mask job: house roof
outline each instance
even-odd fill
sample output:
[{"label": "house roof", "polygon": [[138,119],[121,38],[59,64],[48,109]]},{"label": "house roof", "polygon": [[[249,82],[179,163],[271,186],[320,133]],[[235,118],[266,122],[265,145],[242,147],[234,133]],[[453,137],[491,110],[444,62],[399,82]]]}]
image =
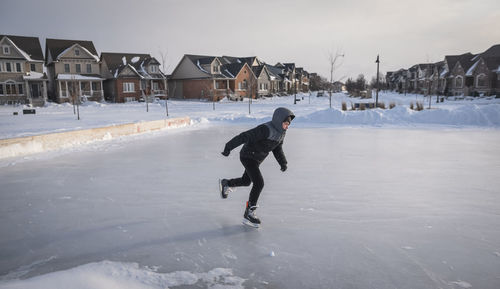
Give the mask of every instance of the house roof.
[{"label": "house roof", "polygon": [[264,65],[260,65],[258,66],[253,66],[252,69],[253,72],[256,77],[259,77],[261,74],[265,66]]},{"label": "house roof", "polygon": [[241,63],[237,63],[225,64],[221,66],[220,71],[228,78],[235,78],[239,73],[243,67],[246,63],[242,62]]},{"label": "house roof", "polygon": [[121,71],[127,67],[129,67],[137,73],[140,77],[145,78],[149,78],[160,79],[165,77],[161,73],[148,73],[144,67],[150,64],[150,63],[155,62],[159,64],[157,60],[149,54],[118,53],[110,53],[102,52],[101,55],[101,60],[105,62],[111,74],[112,74],[116,77]]},{"label": "house roof", "polygon": [[481,53],[478,55],[485,58],[489,57],[490,58],[500,57],[500,44],[498,44],[491,47],[482,53]]},{"label": "house roof", "polygon": [[266,67],[269,73],[273,76],[278,80],[282,80],[283,78],[283,69],[275,66],[269,65],[266,64]]},{"label": "house roof", "polygon": [[51,56],[52,56],[54,60],[63,52],[67,49],[76,44],[77,44],[88,50],[88,52],[97,57],[98,54],[96,50],[92,41],[80,40],[53,39],[48,38],[46,41],[46,49],[45,62],[47,63],[48,59],[49,51]]},{"label": "house roof", "polygon": [[498,73],[500,73],[500,56],[496,56],[498,57],[485,57],[484,59],[487,66],[489,70]]},{"label": "house roof", "polygon": [[44,59],[42,50],[39,39],[38,37],[17,36],[13,35],[0,35],[0,40],[6,37],[10,39],[17,47],[27,54],[31,60],[39,61],[43,61]]},{"label": "house roof", "polygon": [[465,71],[466,70],[472,65],[471,61],[474,57],[474,55],[469,52],[461,55],[449,55],[445,56],[445,60],[447,63],[451,72],[452,68],[453,69],[457,62],[461,61],[460,62]]}]

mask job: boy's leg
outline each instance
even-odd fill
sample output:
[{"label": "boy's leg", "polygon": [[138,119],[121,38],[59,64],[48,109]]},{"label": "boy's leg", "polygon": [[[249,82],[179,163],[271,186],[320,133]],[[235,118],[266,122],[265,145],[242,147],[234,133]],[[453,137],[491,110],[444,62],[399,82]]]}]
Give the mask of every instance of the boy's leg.
[{"label": "boy's leg", "polygon": [[264,181],[261,173],[259,167],[259,162],[251,159],[241,159],[242,163],[245,168],[245,173],[250,180],[253,184],[249,196],[249,206],[256,206],[259,197],[264,185]]},{"label": "boy's leg", "polygon": [[243,177],[231,179],[228,180],[228,186],[231,187],[248,186],[252,183],[251,182],[250,178],[245,170],[242,176]]}]

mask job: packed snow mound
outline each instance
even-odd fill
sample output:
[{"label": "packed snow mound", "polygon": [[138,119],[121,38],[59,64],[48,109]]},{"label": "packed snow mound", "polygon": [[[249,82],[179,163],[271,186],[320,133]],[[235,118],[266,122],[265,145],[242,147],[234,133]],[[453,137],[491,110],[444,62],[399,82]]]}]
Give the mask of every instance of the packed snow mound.
[{"label": "packed snow mound", "polygon": [[455,109],[434,109],[418,111],[412,110],[408,107],[398,106],[392,109],[376,109],[360,111],[344,111],[337,109],[329,109],[317,111],[305,116],[298,116],[294,121],[297,123],[313,123],[339,125],[365,125],[369,126],[392,125],[399,126],[420,125],[430,124],[435,125],[458,126],[467,126],[496,127],[500,126],[500,104],[493,104],[491,105],[477,105],[461,106]]},{"label": "packed snow mound", "polygon": [[69,270],[51,273],[24,280],[19,280],[0,282],[0,289],[46,289],[61,288],[86,289],[162,289],[179,286],[191,286],[197,284],[202,284],[209,288],[234,289],[244,288],[242,284],[246,280],[234,275],[231,269],[221,268],[217,268],[205,273],[193,273],[185,271],[180,271],[169,273],[158,273],[148,268],[140,268],[137,263],[121,263],[117,262],[103,261],[104,262],[86,264]]}]

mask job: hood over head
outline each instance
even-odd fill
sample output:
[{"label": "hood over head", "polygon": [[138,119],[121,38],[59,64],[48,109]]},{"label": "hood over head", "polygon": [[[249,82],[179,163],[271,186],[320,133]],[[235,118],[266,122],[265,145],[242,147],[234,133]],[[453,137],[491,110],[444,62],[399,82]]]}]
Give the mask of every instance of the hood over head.
[{"label": "hood over head", "polygon": [[289,116],[291,121],[292,120],[296,117],[295,116],[292,111],[288,109],[283,107],[278,107],[274,112],[272,119],[272,123],[275,128],[281,131],[283,130],[282,125],[283,121],[284,122]]}]

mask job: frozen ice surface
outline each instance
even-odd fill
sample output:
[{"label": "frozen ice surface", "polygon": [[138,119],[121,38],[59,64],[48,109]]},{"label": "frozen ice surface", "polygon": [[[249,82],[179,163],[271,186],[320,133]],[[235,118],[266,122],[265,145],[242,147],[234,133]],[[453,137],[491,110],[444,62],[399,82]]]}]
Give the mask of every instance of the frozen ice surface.
[{"label": "frozen ice surface", "polygon": [[[241,176],[242,170],[236,149],[227,159],[220,154],[225,142],[249,126],[216,123],[174,132],[170,131],[125,140],[112,140],[103,144],[46,157],[38,157],[0,168],[0,288],[48,288],[41,285],[55,286],[57,280],[74,280],[73,288],[83,288],[79,278],[101,280],[94,288],[104,288],[110,284],[130,284],[129,288],[165,288],[180,285],[201,288],[401,288],[415,289],[440,288],[500,289],[500,145],[500,130],[348,128],[290,128],[283,146],[289,163],[287,172],[283,173],[271,154],[262,166],[265,183],[258,213],[263,222],[262,228],[255,230],[240,224],[249,188],[239,188],[223,201],[218,192],[218,178]],[[132,277],[137,283],[126,283]]]}]

